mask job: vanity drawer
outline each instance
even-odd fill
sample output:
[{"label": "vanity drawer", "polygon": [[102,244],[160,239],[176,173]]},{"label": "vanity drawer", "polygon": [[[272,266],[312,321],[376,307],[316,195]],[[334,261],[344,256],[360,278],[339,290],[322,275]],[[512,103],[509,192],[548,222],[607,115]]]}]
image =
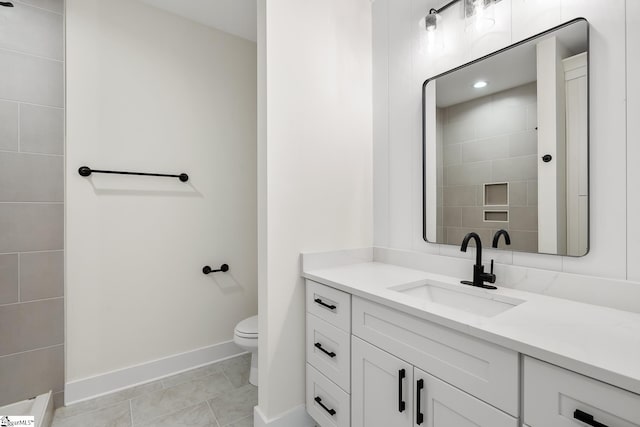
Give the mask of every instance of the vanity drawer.
[{"label": "vanity drawer", "polygon": [[[550,364],[525,356],[524,369],[524,422],[531,427],[583,427],[589,425],[615,427],[640,427],[640,395],[635,394]],[[576,417],[581,417],[580,412],[575,411],[581,411],[583,416],[592,416],[595,423],[591,424],[579,421]]]},{"label": "vanity drawer", "polygon": [[336,385],[325,377],[308,363],[306,366],[306,407],[307,411],[320,427],[350,427],[350,396]]},{"label": "vanity drawer", "polygon": [[306,311],[349,333],[351,330],[351,295],[327,286],[306,279],[307,290],[306,295]]},{"label": "vanity drawer", "polygon": [[518,353],[399,311],[354,296],[352,305],[353,315],[352,323],[353,334],[389,352],[434,376],[514,416],[518,417],[518,403],[519,389],[518,385],[519,371]]},{"label": "vanity drawer", "polygon": [[309,313],[307,314],[306,337],[306,344],[307,362],[347,392],[350,392],[350,335],[325,321]]}]

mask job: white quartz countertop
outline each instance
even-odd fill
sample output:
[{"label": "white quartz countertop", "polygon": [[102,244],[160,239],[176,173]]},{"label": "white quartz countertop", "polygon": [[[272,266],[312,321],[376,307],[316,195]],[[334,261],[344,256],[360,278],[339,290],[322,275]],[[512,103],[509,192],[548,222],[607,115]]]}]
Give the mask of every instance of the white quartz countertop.
[{"label": "white quartz countertop", "polygon": [[[364,262],[342,266],[304,271],[303,277],[459,331],[622,388],[640,394],[640,314],[500,287],[496,290],[486,290],[459,284],[459,279],[377,262]],[[494,299],[516,299],[524,302],[504,312],[491,317],[481,316],[404,294],[388,288],[422,284],[430,281],[435,281],[458,287],[461,291]]]}]

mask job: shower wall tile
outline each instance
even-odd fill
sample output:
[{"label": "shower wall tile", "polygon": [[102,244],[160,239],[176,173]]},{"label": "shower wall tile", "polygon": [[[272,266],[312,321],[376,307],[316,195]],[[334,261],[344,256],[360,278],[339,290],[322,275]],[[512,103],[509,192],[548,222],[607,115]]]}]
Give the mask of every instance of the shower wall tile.
[{"label": "shower wall tile", "polygon": [[511,237],[511,242],[510,250],[518,251],[533,252],[538,252],[538,233],[534,232],[514,230],[510,230],[509,233]]},{"label": "shower wall tile", "polygon": [[0,17],[0,143],[0,406],[25,399],[52,390],[61,396],[64,385],[64,285],[63,269],[64,188],[64,0],[14,0],[15,6]]},{"label": "shower wall tile", "polygon": [[462,224],[462,210],[466,208],[454,207],[443,207],[443,226],[448,227],[460,227]]},{"label": "shower wall tile", "polygon": [[[460,245],[466,235],[471,232],[476,232],[480,237],[482,241],[487,242],[491,240],[493,235],[493,230],[485,229],[463,228],[447,227],[445,228],[446,238],[446,243],[454,245]],[[469,244],[470,247],[475,247],[475,241],[471,240]]]},{"label": "shower wall tile", "polygon": [[493,161],[492,177],[493,181],[530,180],[537,179],[537,156],[527,156],[525,157],[521,157],[497,160]]},{"label": "shower wall tile", "polygon": [[452,144],[473,139],[475,136],[473,121],[470,119],[465,119],[463,120],[458,120],[450,122],[444,129],[443,138],[445,145]]},{"label": "shower wall tile", "polygon": [[491,162],[479,162],[476,163],[452,166],[445,168],[445,178],[444,186],[451,186],[460,185],[467,186],[485,182],[490,182],[491,178]]},{"label": "shower wall tile", "polygon": [[63,248],[63,204],[33,204],[11,203],[0,203],[0,236],[4,236],[0,241],[0,253],[35,251],[58,250]]},{"label": "shower wall tile", "polygon": [[58,108],[44,107],[26,104],[20,105],[20,151],[25,152],[62,155],[64,151],[64,110]]},{"label": "shower wall tile", "polygon": [[527,181],[513,181],[509,183],[509,207],[520,206],[527,206]]},{"label": "shower wall tile", "polygon": [[537,206],[538,204],[538,181],[536,180],[532,180],[527,182],[527,204],[530,206]]},{"label": "shower wall tile", "polygon": [[462,163],[462,144],[452,144],[444,147],[443,153],[443,166],[457,165]]},{"label": "shower wall tile", "polygon": [[54,59],[59,61],[63,60],[63,19],[62,15],[25,4],[15,2],[15,7],[5,13],[11,13],[11,17],[3,21],[3,29],[0,39],[0,49],[8,49]]},{"label": "shower wall tile", "polygon": [[62,108],[64,100],[63,85],[64,81],[63,68],[63,63],[4,50],[0,50],[0,87],[0,98],[4,99]]},{"label": "shower wall tile", "polygon": [[24,253],[20,254],[20,301],[30,301],[48,298],[62,297],[64,289],[64,254],[61,250],[52,252],[46,252]]},{"label": "shower wall tile", "polygon": [[63,158],[59,156],[49,156],[15,153],[0,152],[0,202],[62,202],[64,196],[63,179]]},{"label": "shower wall tile", "polygon": [[[516,106],[506,105],[501,107],[485,108],[482,113],[485,114],[478,119],[475,130],[476,138],[482,138],[491,137],[497,135],[523,131],[527,129],[527,111],[526,106]],[[501,120],[495,120],[497,116]]]},{"label": "shower wall tile", "polygon": [[508,135],[501,135],[499,136],[469,142],[462,144],[462,162],[465,163],[482,161],[486,161],[509,157],[509,139]]},{"label": "shower wall tile", "polygon": [[0,406],[29,398],[49,390],[56,392],[62,391],[64,384],[64,350],[63,345],[45,348],[0,358],[0,372],[2,372],[2,387],[0,387]]},{"label": "shower wall tile", "polygon": [[482,204],[482,194],[478,195],[479,190],[479,186],[475,185],[468,186],[459,186],[447,187],[443,189],[443,206],[474,206]]},{"label": "shower wall tile", "polygon": [[37,7],[57,13],[62,14],[64,10],[64,0],[18,0],[16,2],[31,5]]},{"label": "shower wall tile", "polygon": [[[462,208],[462,226],[467,228],[476,229],[497,229],[505,226],[498,222],[484,222],[484,208],[480,207],[474,208],[470,207],[468,208]],[[500,210],[498,209],[488,209],[491,210]]]},{"label": "shower wall tile", "polygon": [[4,101],[0,101],[0,150],[16,151],[18,150],[19,114],[19,104],[14,102]]},{"label": "shower wall tile", "polygon": [[18,302],[18,272],[19,268],[18,264],[18,254],[4,254],[0,256],[0,304],[6,304]]},{"label": "shower wall tile", "polygon": [[62,344],[64,340],[63,321],[64,306],[62,298],[57,298],[27,303],[4,305],[0,307],[0,337],[2,337],[2,345],[0,349],[0,356]]},{"label": "shower wall tile", "polygon": [[533,207],[511,207],[510,228],[515,230],[528,231],[538,231],[538,210],[535,206]]},{"label": "shower wall tile", "polygon": [[529,131],[515,133],[509,135],[509,156],[513,157],[531,155],[537,155],[538,144],[537,137],[538,133],[537,130],[527,130]]}]

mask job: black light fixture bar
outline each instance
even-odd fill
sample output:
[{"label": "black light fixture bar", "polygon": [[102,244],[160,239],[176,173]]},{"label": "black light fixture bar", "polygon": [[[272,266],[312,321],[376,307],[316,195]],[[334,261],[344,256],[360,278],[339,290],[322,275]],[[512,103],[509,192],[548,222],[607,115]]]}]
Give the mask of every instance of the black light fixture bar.
[{"label": "black light fixture bar", "polygon": [[432,8],[430,9],[429,13],[435,13],[439,14],[454,4],[462,0],[452,0],[438,9]]},{"label": "black light fixture bar", "polygon": [[136,172],[120,171],[102,170],[92,169],[87,166],[83,166],[78,169],[78,173],[83,177],[87,177],[94,173],[114,174],[129,175],[148,176],[169,177],[178,178],[182,182],[186,182],[189,180],[189,176],[185,173],[179,174],[164,174],[152,173]]},{"label": "black light fixture bar", "polygon": [[[447,9],[454,4],[463,0],[452,0],[441,7],[437,9],[433,8],[430,9],[429,14],[434,13],[440,14],[442,12]],[[495,3],[497,3],[502,0],[495,0]]]},{"label": "black light fixture bar", "polygon": [[14,7],[14,4],[10,2],[8,2],[0,1],[0,6],[7,7]]}]

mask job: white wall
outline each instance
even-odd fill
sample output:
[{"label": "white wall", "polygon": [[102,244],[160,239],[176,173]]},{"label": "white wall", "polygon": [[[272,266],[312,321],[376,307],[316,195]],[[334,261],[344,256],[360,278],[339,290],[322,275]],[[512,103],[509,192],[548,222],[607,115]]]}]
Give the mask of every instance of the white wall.
[{"label": "white wall", "polygon": [[[595,0],[504,0],[497,3],[496,24],[491,33],[482,37],[464,31],[464,24],[456,5],[443,13],[445,43],[444,52],[426,54],[420,50],[420,37],[423,33],[417,24],[431,7],[440,7],[443,2],[431,0],[377,0],[374,5],[374,121],[377,127],[374,136],[375,223],[374,240],[376,245],[454,256],[473,257],[473,252],[461,253],[458,247],[424,243],[422,236],[421,120],[421,89],[424,79],[577,17],[585,17],[590,23],[591,50],[590,55],[591,102],[590,121],[591,130],[590,155],[591,211],[590,252],[586,257],[576,258],[509,252],[486,251],[486,255],[502,263],[621,279],[640,277],[640,269],[632,265],[640,253],[640,227],[632,225],[636,239],[630,234],[629,263],[629,275],[627,271],[627,218],[640,218],[640,203],[634,186],[639,183],[640,175],[632,171],[627,176],[626,91],[625,0],[607,1],[607,12],[602,14],[602,2]],[[627,0],[629,21],[637,21],[637,5]],[[634,149],[629,158],[630,165],[639,163],[640,150]],[[637,53],[630,48],[630,68],[637,66],[639,59]],[[640,129],[630,127],[630,142],[637,142]],[[629,190],[630,207],[635,210],[627,212],[627,194]],[[639,36],[630,28],[628,37]],[[634,94],[629,90],[630,103]]]},{"label": "white wall", "polygon": [[[66,238],[67,242],[66,289],[67,383],[125,367],[231,340],[236,322],[257,312],[256,185],[256,44],[197,24],[135,1],[67,0],[67,92],[68,106]],[[87,180],[76,173],[81,164],[95,168],[190,174],[186,185],[175,179],[96,175]],[[204,265],[218,266],[224,262],[230,264],[230,273],[206,276],[200,272]]]},{"label": "white wall", "polygon": [[320,0],[308,1],[290,0],[270,1],[262,0],[259,4],[259,44],[265,56],[260,74],[266,99],[259,100],[261,129],[259,163],[261,186],[259,274],[260,300],[260,373],[259,408],[266,418],[271,419],[304,402],[305,321],[304,284],[300,276],[300,252],[368,246],[372,245],[372,184],[371,3],[367,0]]},{"label": "white wall", "polygon": [[628,180],[627,195],[627,216],[629,220],[627,234],[627,261],[628,279],[640,281],[640,230],[640,192],[637,187],[640,182],[640,119],[640,81],[637,77],[640,73],[640,2],[633,0],[626,0],[627,23],[626,27],[627,33],[627,161]]}]

